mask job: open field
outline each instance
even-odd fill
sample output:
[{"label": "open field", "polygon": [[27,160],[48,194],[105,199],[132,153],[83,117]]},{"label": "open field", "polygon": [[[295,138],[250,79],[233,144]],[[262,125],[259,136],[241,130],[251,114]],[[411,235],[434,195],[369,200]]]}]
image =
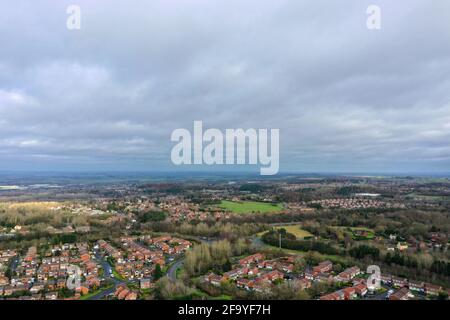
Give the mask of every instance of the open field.
[{"label": "open field", "polygon": [[20,186],[14,185],[1,185],[0,187],[0,191],[5,190],[3,191],[14,190],[23,190],[24,188]]},{"label": "open field", "polygon": [[[274,229],[285,229],[287,232],[292,234],[296,236],[297,239],[303,239],[306,237],[314,237],[314,235],[307,231],[300,228],[300,225],[282,225],[274,227]],[[257,235],[260,236],[266,232],[267,231],[264,231],[260,233]]]},{"label": "open field", "polygon": [[[308,251],[310,252],[314,252],[314,254],[322,260],[329,260],[333,262],[333,263],[337,263],[345,265],[349,265],[354,263],[353,259],[352,258],[335,255],[331,255],[319,253],[315,251]],[[291,249],[282,248],[281,251],[287,254],[296,255],[303,257],[308,253],[304,251]],[[265,245],[264,243],[263,248],[268,249],[277,250],[275,251],[280,251],[280,248],[266,244]]]},{"label": "open field", "polygon": [[417,201],[432,201],[436,202],[443,201],[450,201],[450,197],[448,196],[439,196],[425,195],[413,193],[411,193],[406,196]]},{"label": "open field", "polygon": [[334,228],[343,230],[345,232],[350,233],[353,239],[356,240],[368,240],[373,239],[375,235],[375,231],[371,229],[363,227],[349,227],[335,226],[337,227],[332,227]]},{"label": "open field", "polygon": [[261,202],[249,201],[238,202],[223,200],[219,206],[221,208],[231,212],[240,214],[247,213],[262,213],[277,212],[282,210],[282,204],[274,204]]},{"label": "open field", "polygon": [[43,201],[41,202],[35,201],[31,202],[4,202],[0,204],[3,207],[5,207],[9,209],[18,209],[31,210],[35,209],[40,210],[46,210],[54,208],[61,206],[61,203],[55,202],[51,202]]}]

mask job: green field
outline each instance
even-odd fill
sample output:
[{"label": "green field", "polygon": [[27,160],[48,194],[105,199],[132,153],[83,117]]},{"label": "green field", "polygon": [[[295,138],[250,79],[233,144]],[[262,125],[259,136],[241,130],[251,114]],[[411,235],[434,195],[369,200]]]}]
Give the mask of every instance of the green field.
[{"label": "green field", "polygon": [[[297,239],[303,239],[306,237],[314,237],[314,235],[309,232],[305,230],[301,229],[299,225],[282,225],[274,227],[274,229],[285,229],[287,232],[292,234],[296,236]],[[257,235],[260,236],[266,232],[267,231],[264,231],[260,233]]]},{"label": "green field", "polygon": [[[342,227],[338,226],[340,227],[334,227],[332,228],[341,229],[346,233],[350,233],[353,239],[356,240],[370,240],[374,238],[375,236],[375,232],[373,229],[362,227]],[[364,236],[358,235],[358,231],[365,231],[366,233],[366,235]]]},{"label": "green field", "polygon": [[450,201],[450,197],[448,196],[440,196],[424,195],[413,193],[411,193],[407,195],[407,198],[410,198],[421,201],[433,201],[437,202],[442,201]]},{"label": "green field", "polygon": [[221,208],[231,212],[240,214],[247,213],[262,213],[279,212],[283,208],[281,204],[276,204],[260,202],[250,201],[246,201],[238,202],[223,200],[219,206]]},{"label": "green field", "polygon": [[[317,257],[320,257],[321,260],[329,260],[333,262],[333,263],[337,263],[345,265],[349,265],[354,264],[354,260],[351,258],[346,257],[337,255],[331,255],[323,254],[313,251],[308,251],[308,252],[297,250],[282,248],[281,251],[287,254],[296,255],[298,255],[302,257],[309,252],[314,252]],[[265,244],[264,243],[264,248],[269,249],[271,249],[276,251],[280,251],[281,250],[277,247]]]},{"label": "green field", "polygon": [[185,270],[182,268],[177,268],[176,271],[176,278],[179,279],[183,279],[183,277],[185,274]]},{"label": "green field", "polygon": [[124,281],[127,279],[123,278],[114,268],[112,269],[114,277],[119,280]]}]

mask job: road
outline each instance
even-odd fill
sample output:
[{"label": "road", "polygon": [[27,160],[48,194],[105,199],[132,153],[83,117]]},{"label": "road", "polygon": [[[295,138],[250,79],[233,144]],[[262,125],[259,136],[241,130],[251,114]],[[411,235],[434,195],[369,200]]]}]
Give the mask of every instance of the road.
[{"label": "road", "polygon": [[111,276],[112,274],[112,269],[108,262],[102,257],[98,251],[94,251],[94,254],[97,261],[101,264],[104,271],[104,276],[105,280],[109,280],[113,282],[115,284],[112,287],[100,292],[97,294],[89,298],[89,300],[100,300],[109,295],[115,292],[117,286],[121,284],[126,284],[126,282],[125,281],[121,281]]},{"label": "road", "polygon": [[19,263],[19,258],[20,257],[16,256],[11,260],[9,267],[11,271],[11,274],[15,274],[16,269]]},{"label": "road", "polygon": [[101,264],[104,271],[105,280],[107,278],[111,278],[112,270],[112,269],[108,262],[102,257],[98,251],[94,251],[94,254],[97,261]]},{"label": "road", "polygon": [[[394,287],[383,284],[382,283],[382,287],[387,291],[381,293],[372,295],[368,294],[366,295],[365,300],[388,300],[389,296],[388,291],[391,290],[395,292],[400,289],[395,287]],[[413,292],[414,297],[414,300],[426,300],[427,297],[423,293]]]},{"label": "road", "polygon": [[[184,257],[181,258],[181,259],[173,263],[169,268],[167,272],[167,275],[170,280],[174,282],[177,280],[176,274],[176,270],[182,266],[184,262]],[[204,237],[196,237],[199,242],[210,244],[215,241],[217,241],[217,239],[209,237],[210,238]]]},{"label": "road", "polygon": [[[104,278],[110,280],[114,282],[114,286],[103,291],[89,298],[89,300],[99,300],[115,292],[116,287],[121,284],[126,284],[127,282],[119,280],[111,276],[111,267],[107,261],[102,257],[98,251],[95,251],[94,254],[97,261],[101,264],[104,271]],[[176,272],[178,268],[182,267],[184,263],[184,257],[180,258],[182,259],[176,261],[171,265],[167,271],[167,275],[169,279],[174,283],[177,279]],[[214,242],[214,239],[208,238],[198,240],[202,242],[209,243]],[[127,283],[135,282],[138,280],[132,280]]]},{"label": "road", "polygon": [[177,261],[172,264],[169,268],[167,272],[167,275],[170,280],[174,282],[177,280],[176,273],[177,269],[181,267],[182,266],[184,262],[184,258],[182,259]]},{"label": "road", "polygon": [[392,288],[389,287],[384,285],[381,286],[386,290],[384,291],[385,292],[372,294],[368,293],[364,298],[364,300],[387,300],[388,298],[388,290]]},{"label": "road", "polygon": [[117,284],[114,285],[114,286],[108,289],[98,293],[99,294],[94,295],[87,299],[92,300],[100,300],[109,295],[115,292]]}]

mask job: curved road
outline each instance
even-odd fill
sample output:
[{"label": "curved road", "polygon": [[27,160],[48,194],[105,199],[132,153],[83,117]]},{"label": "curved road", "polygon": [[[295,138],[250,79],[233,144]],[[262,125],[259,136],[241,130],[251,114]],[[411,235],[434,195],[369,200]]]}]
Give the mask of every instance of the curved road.
[{"label": "curved road", "polygon": [[181,267],[182,266],[184,262],[184,258],[182,259],[177,261],[170,266],[167,272],[167,275],[170,280],[174,282],[177,280],[176,273],[177,269]]},{"label": "curved road", "polygon": [[114,283],[112,287],[102,291],[97,294],[92,296],[87,299],[92,300],[100,300],[105,297],[115,292],[117,285],[126,283],[125,281],[121,281],[111,276],[112,271],[111,267],[108,262],[104,260],[104,258],[100,255],[98,251],[95,251],[94,254],[97,261],[101,264],[104,271],[104,278],[110,280]]},{"label": "curved road", "polygon": [[[176,274],[176,270],[182,266],[185,260],[184,255],[181,259],[175,262],[171,265],[167,271],[167,275],[170,280],[174,282],[177,280]],[[217,240],[217,239],[210,237],[196,237],[199,242],[205,243],[209,244]]]},{"label": "curved road", "polygon": [[[98,252],[95,252],[95,256],[97,260],[101,263],[104,270],[104,274],[105,278],[108,278],[114,282],[114,286],[103,291],[89,298],[89,300],[99,300],[109,295],[114,292],[117,285],[127,282],[125,281],[121,281],[115,278],[110,275],[111,266],[101,256]],[[180,260],[176,261],[171,265],[167,271],[167,275],[169,279],[174,283],[177,279],[176,272],[178,268],[182,267],[184,263],[184,256]],[[198,241],[203,242],[210,243],[214,240],[209,238],[206,239],[201,239]],[[129,281],[130,282],[134,282],[137,280]]]},{"label": "curved road", "polygon": [[[110,276],[110,272],[111,268],[109,264],[100,257],[98,257],[98,260],[102,265],[105,271],[104,276],[114,282],[114,284],[112,287],[102,291],[95,295],[89,298],[89,300],[100,300],[105,297],[115,292],[117,286],[121,284],[126,284],[126,281],[122,281]],[[177,279],[176,274],[176,270],[182,266],[184,262],[184,258],[175,262],[170,266],[167,272],[168,278],[174,283]],[[136,282],[136,280],[127,281],[130,283]]]}]

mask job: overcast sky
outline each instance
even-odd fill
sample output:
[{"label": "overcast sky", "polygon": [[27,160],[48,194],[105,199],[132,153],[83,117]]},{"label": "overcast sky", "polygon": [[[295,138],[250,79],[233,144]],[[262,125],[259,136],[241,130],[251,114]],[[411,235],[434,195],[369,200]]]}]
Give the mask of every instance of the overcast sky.
[{"label": "overcast sky", "polygon": [[[291,0],[70,0],[18,0],[14,1],[0,0],[0,170],[173,170],[170,159],[170,133],[177,128],[192,128],[194,120],[202,120],[205,127],[224,128],[280,128],[280,171],[325,172],[450,172],[450,0],[375,0],[315,1]],[[366,9],[371,4],[378,4],[382,11],[381,30],[368,30]],[[66,7],[77,3],[81,8],[81,30],[68,30]]]}]

